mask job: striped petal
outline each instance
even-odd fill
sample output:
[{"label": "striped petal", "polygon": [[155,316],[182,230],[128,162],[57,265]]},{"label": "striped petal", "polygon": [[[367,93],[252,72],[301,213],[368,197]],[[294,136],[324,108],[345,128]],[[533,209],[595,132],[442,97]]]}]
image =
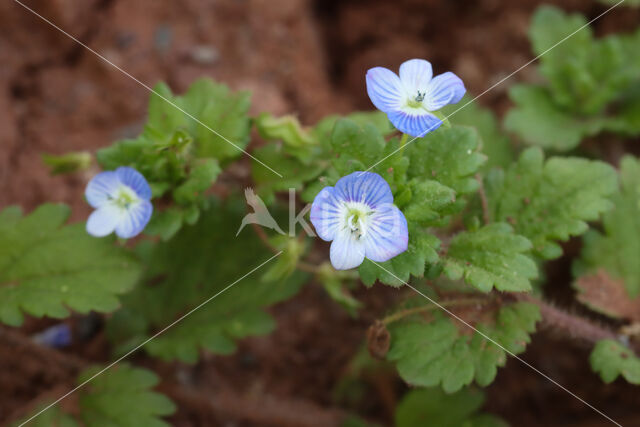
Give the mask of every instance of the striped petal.
[{"label": "striped petal", "polygon": [[127,167],[120,167],[115,171],[121,183],[133,189],[140,199],[151,200],[151,188],[142,174],[133,168]]},{"label": "striped petal", "polygon": [[367,70],[366,79],[367,92],[372,102],[380,111],[387,112],[391,111],[400,107],[404,97],[404,93],[402,87],[399,77],[391,71],[382,67],[377,67]]},{"label": "striped petal", "polygon": [[346,202],[357,202],[364,203],[371,208],[375,208],[379,205],[393,203],[393,196],[389,185],[380,175],[370,172],[354,172],[342,178],[336,183],[335,190],[335,197]]},{"label": "striped petal", "polygon": [[432,67],[430,62],[422,59],[411,59],[401,64],[399,71],[400,80],[407,93],[412,97],[416,95],[418,90],[425,91],[433,75]]},{"label": "striped petal", "polygon": [[363,242],[357,239],[353,233],[345,229],[337,233],[336,236],[331,245],[330,252],[330,261],[334,268],[338,270],[345,270],[357,267],[364,261],[365,253],[365,248]]},{"label": "striped petal", "polygon": [[424,104],[427,109],[431,111],[436,111],[448,104],[458,103],[465,93],[466,91],[464,84],[460,78],[451,72],[446,72],[432,79],[427,88]]},{"label": "striped petal", "polygon": [[380,262],[384,262],[407,250],[408,244],[408,231],[406,219],[400,210],[396,207],[392,205],[386,205],[378,208],[369,219],[369,224],[366,230],[366,234],[363,239],[365,247],[365,256],[373,261]]},{"label": "striped petal", "polygon": [[125,210],[111,203],[106,203],[94,211],[89,217],[86,224],[86,229],[89,234],[95,237],[103,237],[113,232],[121,221],[125,214]]},{"label": "striped petal", "polygon": [[407,112],[399,110],[388,114],[389,119],[396,128],[396,129],[413,137],[422,137],[441,126],[442,122],[441,120],[432,114],[425,111],[423,112]]},{"label": "striped petal", "polygon": [[310,213],[310,219],[319,237],[326,241],[332,241],[335,237],[341,221],[341,217],[344,216],[343,209],[339,201],[334,195],[335,190],[334,187],[325,187],[315,198],[312,205]]},{"label": "striped petal", "polygon": [[97,208],[103,205],[116,195],[117,190],[120,185],[120,181],[116,172],[110,171],[105,171],[94,176],[88,184],[85,191],[85,196],[88,202],[92,207]]},{"label": "striped petal", "polygon": [[127,209],[125,214],[115,228],[116,233],[120,238],[124,238],[126,239],[131,238],[139,234],[145,228],[151,217],[153,210],[152,204],[147,200],[142,200],[137,203],[133,204]]}]

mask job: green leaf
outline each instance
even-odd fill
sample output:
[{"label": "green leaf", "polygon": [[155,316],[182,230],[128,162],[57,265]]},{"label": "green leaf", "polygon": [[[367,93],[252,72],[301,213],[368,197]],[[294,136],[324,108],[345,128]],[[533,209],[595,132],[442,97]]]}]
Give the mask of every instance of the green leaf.
[{"label": "green leaf", "polygon": [[395,427],[411,427],[431,425],[441,427],[507,427],[506,423],[497,417],[487,414],[478,414],[479,409],[483,406],[485,399],[483,392],[479,390],[470,388],[462,389],[454,393],[448,394],[437,388],[411,390],[406,394],[396,408],[395,417]]},{"label": "green leaf", "polygon": [[155,211],[149,223],[145,229],[145,234],[152,236],[159,236],[165,241],[170,239],[179,231],[183,224],[184,216],[183,210],[178,207],[173,206],[161,211]]},{"label": "green leaf", "polygon": [[[577,14],[567,15],[557,7],[541,6],[534,15],[530,31],[530,36],[536,55],[542,55],[540,71],[549,81],[555,104],[564,109],[582,115],[600,114],[606,105],[620,96],[637,77],[638,70],[633,62],[634,55],[627,54],[624,37],[615,35],[595,40],[584,16]],[[561,44],[557,42],[566,38]]]},{"label": "green leaf", "polygon": [[[614,278],[622,280],[629,295],[634,297],[640,294],[640,265],[638,261],[640,254],[640,243],[634,230],[640,230],[640,162],[632,156],[624,156],[620,163],[620,174],[621,190],[611,198],[615,208],[603,215],[603,221],[604,233],[592,230],[585,234],[581,259],[574,266],[575,275],[593,273],[602,268],[611,274]],[[592,181],[590,185],[594,185],[598,181]]]},{"label": "green leaf", "polygon": [[281,140],[286,144],[293,147],[302,147],[310,145],[315,145],[317,142],[300,124],[296,117],[290,116],[275,117],[269,113],[262,113],[254,120],[261,137],[267,140]]},{"label": "green leaf", "polygon": [[85,370],[78,376],[77,383],[81,384],[91,379],[85,386],[77,391],[79,403],[79,410],[68,414],[58,405],[53,406],[32,420],[33,425],[40,426],[75,427],[79,425],[90,427],[105,427],[138,426],[158,427],[169,426],[161,418],[174,413],[176,408],[172,401],[165,396],[151,390],[158,384],[159,379],[155,373],[145,369],[133,367],[127,363],[121,363],[90,379],[100,371],[101,367],[92,367]]},{"label": "green leaf", "polygon": [[410,276],[421,277],[424,275],[426,264],[435,264],[438,260],[438,255],[437,251],[441,242],[434,236],[415,224],[408,222],[409,232],[409,241],[407,250],[392,259],[382,263],[375,263],[366,258],[358,270],[362,282],[367,286],[372,286],[378,280],[383,283],[392,286],[398,287],[409,281]]},{"label": "green leaf", "polygon": [[[306,275],[298,272],[273,282],[261,278],[277,261],[273,260],[259,270],[247,275],[252,270],[273,256],[264,246],[249,227],[236,234],[246,211],[243,201],[233,198],[227,202],[211,201],[209,209],[204,210],[195,226],[185,226],[169,241],[152,245],[139,245],[139,252],[148,267],[143,283],[123,299],[123,308],[114,314],[108,325],[108,334],[120,354],[125,352],[174,320],[210,300],[144,347],[147,353],[165,360],[177,359],[190,363],[197,362],[200,348],[219,354],[228,354],[235,350],[235,340],[248,336],[266,334],[273,330],[275,323],[265,311],[265,307],[295,294],[304,282]],[[282,254],[284,258],[295,259],[287,254]]]},{"label": "green leaf", "polygon": [[408,173],[409,178],[433,179],[456,191],[456,194],[461,195],[473,193],[478,189],[478,184],[474,177],[475,174],[486,160],[485,156],[479,152],[480,148],[480,141],[477,132],[472,128],[461,126],[455,126],[448,129],[439,129],[422,138],[417,139],[406,148],[410,158]]},{"label": "green leaf", "polygon": [[590,356],[590,363],[593,370],[598,373],[605,383],[611,383],[620,375],[627,381],[632,384],[640,385],[640,359],[630,349],[625,347],[617,341],[611,340],[601,340],[595,346]]},{"label": "green leaf", "polygon": [[266,164],[274,164],[283,177],[277,176],[263,166],[254,161],[251,170],[253,182],[257,184],[257,193],[264,199],[265,203],[270,204],[274,199],[275,193],[281,191],[286,191],[291,188],[301,190],[306,182],[316,179],[323,171],[324,165],[316,163],[310,165],[306,164],[297,158],[287,153],[283,147],[275,144],[269,144],[254,150],[254,156]]},{"label": "green leaf", "polygon": [[554,102],[549,91],[545,88],[529,85],[515,85],[509,89],[509,96],[516,106],[507,113],[504,123],[506,129],[515,133],[526,143],[558,151],[568,151],[576,147],[584,137],[597,134],[606,126],[607,120],[602,117],[580,118],[560,109]]},{"label": "green leaf", "polygon": [[489,292],[493,287],[502,291],[527,291],[531,289],[530,280],[537,277],[537,268],[535,262],[525,254],[531,249],[531,242],[523,236],[514,234],[512,229],[509,225],[502,223],[495,223],[486,226],[476,231],[470,231],[459,233],[451,240],[444,263],[444,272],[449,279],[457,280],[462,278],[469,284],[484,292]]},{"label": "green leaf", "polygon": [[[457,104],[446,106],[441,110],[447,115],[454,113],[450,119],[454,125],[461,125],[475,128],[481,140],[481,152],[487,156],[487,161],[483,166],[484,171],[496,167],[501,167],[506,168],[514,160],[515,156],[513,148],[508,138],[501,132],[496,116],[490,109],[482,108],[475,102],[470,102],[470,97],[466,96]],[[460,107],[464,105],[464,109]]]},{"label": "green leaf", "polygon": [[[81,417],[86,427],[99,426],[169,426],[160,417],[172,414],[176,409],[175,405],[163,395],[149,390],[159,383],[158,377],[152,372],[144,369],[132,367],[126,363],[112,368],[94,379],[88,384],[80,396]],[[88,369],[81,374],[78,380],[80,384],[90,378],[101,369],[97,367]]]},{"label": "green leaf", "polygon": [[[467,334],[466,326],[456,323],[440,312],[435,312],[432,320],[428,322],[417,316],[390,327],[391,343],[387,358],[395,362],[400,376],[410,385],[430,387],[441,385],[445,392],[452,393],[471,383],[474,378],[479,385],[486,386],[494,380],[498,368],[506,363],[506,352],[475,331],[471,336]],[[535,331],[535,324],[541,318],[536,305],[525,303],[515,303],[503,306],[492,321],[476,325],[477,329],[515,355],[524,351],[525,344],[530,342],[529,334]],[[464,333],[458,331],[456,324],[465,329]]]},{"label": "green leaf", "polygon": [[563,253],[556,241],[565,240],[572,236],[578,236],[588,229],[587,221],[597,220],[601,214],[612,207],[609,197],[616,191],[617,181],[615,170],[606,163],[579,158],[552,157],[545,162],[541,149],[531,148],[522,153],[518,161],[505,172],[499,171],[492,172],[487,179],[487,192],[492,219],[496,221],[506,221],[513,225],[517,233],[526,237],[532,242],[535,253],[546,259],[557,258]]},{"label": "green leaf", "polygon": [[86,170],[91,165],[92,157],[90,153],[85,151],[80,152],[71,152],[60,155],[41,154],[43,161],[50,169],[50,173],[54,175],[58,174],[71,173]]},{"label": "green leaf", "polygon": [[221,171],[218,160],[210,158],[208,159],[200,159],[192,165],[192,169],[188,179],[175,189],[173,193],[173,198],[177,203],[184,204],[196,202],[199,198],[216,180]]},{"label": "green leaf", "polygon": [[437,181],[431,180],[413,180],[410,184],[409,188],[411,200],[405,205],[401,207],[407,221],[413,221],[424,226],[433,226],[440,225],[444,217],[454,212],[453,208],[456,201],[455,190],[441,184]]},{"label": "green leaf", "polygon": [[250,103],[249,93],[244,92],[232,93],[226,85],[216,83],[209,79],[202,78],[194,82],[183,96],[174,96],[164,82],[156,85],[150,99],[148,121],[145,127],[145,134],[154,136],[156,140],[170,138],[176,130],[182,129],[196,141],[197,148],[196,152],[199,157],[210,157],[222,160],[239,156],[248,143],[250,126],[248,111]]},{"label": "green leaf", "polygon": [[71,211],[66,205],[44,204],[27,216],[22,218],[19,208],[11,207],[0,212],[0,318],[2,322],[12,325],[21,325],[24,312],[38,317],[47,316],[62,318],[69,315],[69,309],[84,313],[94,310],[102,312],[114,311],[120,305],[117,296],[131,290],[139,276],[140,270],[136,259],[123,248],[115,247],[112,238],[95,238],[88,235],[83,224],[64,225]]},{"label": "green leaf", "polygon": [[60,407],[56,405],[46,410],[36,417],[29,421],[29,416],[30,417],[43,410],[47,405],[41,405],[35,409],[33,414],[31,414],[20,420],[12,424],[12,427],[18,427],[28,422],[30,426],[37,427],[78,427],[79,425],[72,416],[62,411]]}]

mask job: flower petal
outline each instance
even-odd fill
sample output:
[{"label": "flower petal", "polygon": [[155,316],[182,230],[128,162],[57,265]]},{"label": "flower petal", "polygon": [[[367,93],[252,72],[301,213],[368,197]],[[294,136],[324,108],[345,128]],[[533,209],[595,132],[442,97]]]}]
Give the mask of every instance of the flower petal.
[{"label": "flower petal", "polygon": [[384,112],[388,112],[393,110],[399,108],[404,97],[404,94],[400,80],[396,74],[386,68],[380,67],[369,69],[366,75],[366,80],[367,92],[373,104],[380,110]]},{"label": "flower petal", "polygon": [[355,235],[348,230],[344,230],[337,233],[336,236],[331,245],[330,252],[330,261],[334,268],[338,270],[345,270],[357,267],[363,262],[365,255],[365,248],[363,242],[360,240],[356,239]]},{"label": "flower petal", "polygon": [[120,185],[120,181],[116,173],[112,171],[106,171],[100,173],[93,177],[86,187],[85,196],[88,202],[92,207],[97,208],[101,206],[111,198],[114,197],[117,190]]},{"label": "flower petal", "polygon": [[86,229],[89,234],[95,237],[103,237],[113,232],[124,216],[124,210],[111,203],[108,203],[103,205],[93,212],[89,217],[86,224]]},{"label": "flower petal", "polygon": [[366,230],[366,235],[360,240],[364,241],[366,258],[370,259],[377,262],[384,262],[407,250],[408,244],[408,231],[406,219],[400,210],[393,205],[389,204],[379,207],[369,219],[369,224]]},{"label": "flower petal", "polygon": [[335,191],[334,187],[325,187],[315,198],[312,204],[310,215],[310,219],[319,237],[326,241],[330,241],[334,239],[339,227],[342,214],[341,205],[334,195]]},{"label": "flower petal", "polygon": [[143,175],[136,170],[130,167],[120,167],[115,171],[122,184],[132,188],[141,199],[147,200],[151,200],[151,190],[149,185]]},{"label": "flower petal", "polygon": [[145,228],[151,217],[153,210],[152,204],[147,200],[141,200],[141,201],[130,206],[115,229],[117,235],[121,238],[131,238],[137,235]]},{"label": "flower petal", "polygon": [[427,93],[424,102],[425,107],[431,111],[436,111],[448,104],[458,103],[466,91],[464,84],[460,78],[450,71],[434,77],[429,84],[427,89]]},{"label": "flower petal", "polygon": [[441,120],[432,114],[427,112],[415,113],[410,113],[399,110],[388,114],[389,119],[396,128],[402,132],[415,137],[422,137],[441,126],[442,122]]},{"label": "flower petal", "polygon": [[432,67],[430,62],[422,59],[411,59],[400,65],[399,73],[400,81],[407,92],[410,96],[415,97],[418,90],[425,91],[433,75]]},{"label": "flower petal", "polygon": [[371,172],[364,172],[358,171],[341,178],[336,184],[334,194],[337,199],[347,202],[357,202],[366,203],[371,209],[381,204],[393,203],[393,196],[389,184],[378,174]]}]

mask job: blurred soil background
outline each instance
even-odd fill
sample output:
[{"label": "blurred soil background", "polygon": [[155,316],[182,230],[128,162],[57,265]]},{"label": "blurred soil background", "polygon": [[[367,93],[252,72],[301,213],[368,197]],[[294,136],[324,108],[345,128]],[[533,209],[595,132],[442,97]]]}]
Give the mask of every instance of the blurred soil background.
[{"label": "blurred soil background", "polygon": [[[25,3],[150,87],[162,79],[180,94],[197,77],[206,76],[253,93],[252,112],[294,113],[306,124],[312,124],[325,115],[372,108],[366,94],[364,77],[367,69],[378,65],[396,69],[402,61],[414,57],[430,59],[437,74],[451,69],[464,80],[470,95],[476,95],[533,58],[526,35],[530,18],[540,1],[332,0],[135,0],[32,0]],[[393,372],[366,376],[358,398],[347,402],[336,399],[336,387],[348,372],[350,360],[362,346],[366,330],[400,291],[379,286],[355,291],[367,305],[359,319],[352,318],[317,286],[307,286],[297,297],[272,308],[279,327],[272,335],[242,341],[235,356],[204,356],[196,366],[160,363],[138,353],[133,362],[155,369],[164,378],[160,389],[178,402],[179,410],[169,421],[178,426],[335,426],[352,410],[382,425],[390,425],[395,403],[406,389]],[[39,158],[42,153],[59,154],[75,150],[93,151],[119,138],[136,135],[144,123],[149,91],[10,0],[0,3],[0,208],[18,203],[27,211],[46,201],[65,202],[73,207],[72,221],[82,221],[90,212],[81,195],[92,173],[51,177]],[[0,423],[14,418],[36,402],[62,395],[72,387],[74,371],[84,363],[109,361],[109,348],[95,317],[95,333],[61,353],[31,346],[12,330],[0,333]],[[604,418],[512,358],[488,390],[487,408],[516,426],[607,426]],[[538,332],[523,358],[621,423],[639,426],[640,392],[621,381],[606,386],[588,367],[588,348],[542,331]],[[621,6],[595,23],[596,34],[629,31],[640,22],[640,12]],[[537,79],[533,65],[482,97],[479,102],[500,114],[510,105],[505,92],[512,83]],[[566,304],[571,278],[567,262],[549,266],[549,280],[564,290],[551,297]],[[579,11],[592,19],[607,8],[593,0],[552,1],[567,11]],[[40,330],[49,320],[29,320],[22,329],[23,334]],[[567,251],[579,251],[576,242],[569,242]]]}]

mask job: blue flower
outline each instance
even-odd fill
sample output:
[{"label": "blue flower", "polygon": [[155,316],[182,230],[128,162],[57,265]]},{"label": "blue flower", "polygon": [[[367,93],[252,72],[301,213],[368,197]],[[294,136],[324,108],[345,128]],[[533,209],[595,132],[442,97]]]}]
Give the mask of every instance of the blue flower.
[{"label": "blue flower", "polygon": [[41,332],[33,336],[34,341],[47,346],[57,348],[63,348],[69,346],[72,340],[72,333],[69,325],[62,323],[48,328]]},{"label": "blue flower", "polygon": [[153,211],[153,207],[150,201],[151,195],[151,189],[144,176],[134,169],[129,167],[120,167],[116,170],[99,173],[89,182],[85,191],[85,195],[89,204],[96,209],[89,217],[86,225],[87,233],[97,237],[105,236],[115,231],[120,238],[132,238],[141,232],[149,221]]},{"label": "blue flower", "polygon": [[420,137],[442,125],[442,121],[432,113],[449,104],[454,104],[460,101],[466,91],[462,80],[450,71],[432,78],[433,73],[430,62],[420,59],[411,59],[400,65],[399,76],[390,70],[382,67],[376,67],[368,70],[366,77],[367,91],[372,102],[378,109],[387,114],[389,119],[398,130],[414,137]]},{"label": "blue flower", "polygon": [[380,175],[370,172],[355,172],[340,179],[334,187],[326,187],[316,196],[311,207],[310,218],[319,236],[326,241],[331,241],[330,258],[332,265],[339,270],[355,268],[363,262],[365,257],[375,262],[384,262],[405,251],[408,245],[408,232],[406,219],[402,213],[393,203],[393,196],[389,185]]}]

